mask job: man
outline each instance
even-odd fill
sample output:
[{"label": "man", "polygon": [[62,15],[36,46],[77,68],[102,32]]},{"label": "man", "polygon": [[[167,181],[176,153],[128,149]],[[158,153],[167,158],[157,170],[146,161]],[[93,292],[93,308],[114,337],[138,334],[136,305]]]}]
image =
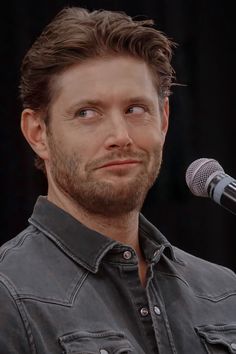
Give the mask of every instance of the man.
[{"label": "man", "polygon": [[171,64],[171,44],[165,36],[153,28],[150,21],[136,22],[124,14],[105,11],[90,12],[77,8],[69,8],[61,11],[47,27],[26,55],[22,65],[21,95],[24,107],[21,124],[23,134],[37,155],[37,166],[45,171],[48,183],[48,195],[37,200],[28,228],[0,249],[0,351],[4,354],[114,353],[159,354],[180,353],[236,353],[236,276],[229,270],[194,257],[172,246],[159,231],[139,213],[148,190],[156,179],[161,163],[163,146],[168,125],[169,107],[168,99],[173,75]]}]

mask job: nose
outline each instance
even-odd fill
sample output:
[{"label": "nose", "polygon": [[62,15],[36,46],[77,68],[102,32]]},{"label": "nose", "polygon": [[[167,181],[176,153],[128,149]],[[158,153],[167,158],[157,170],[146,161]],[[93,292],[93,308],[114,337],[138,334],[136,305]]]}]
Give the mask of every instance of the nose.
[{"label": "nose", "polygon": [[106,149],[110,150],[111,149],[123,149],[132,145],[133,141],[130,135],[129,127],[126,120],[125,120],[124,116],[116,114],[109,118],[109,129],[105,143],[105,145]]}]

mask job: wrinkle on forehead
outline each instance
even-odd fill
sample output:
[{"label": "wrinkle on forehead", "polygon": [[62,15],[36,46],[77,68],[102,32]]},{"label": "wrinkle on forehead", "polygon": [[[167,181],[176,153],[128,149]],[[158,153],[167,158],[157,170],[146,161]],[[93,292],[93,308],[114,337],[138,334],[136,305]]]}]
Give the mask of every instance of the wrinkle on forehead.
[{"label": "wrinkle on forehead", "polygon": [[[101,65],[105,64],[109,72],[114,71],[114,73],[121,68],[117,64],[119,60],[122,65],[123,70],[125,70],[127,65],[127,71],[129,78],[133,77],[132,78],[134,82],[138,82],[140,79],[140,84],[150,80],[152,82],[154,91],[157,95],[157,83],[152,71],[150,67],[142,59],[136,58],[129,56],[121,55],[123,56],[108,56],[100,58],[93,58],[83,62],[76,63],[63,71],[59,74],[52,77],[50,84],[50,90],[52,93],[51,102],[51,106],[59,97],[63,89],[70,86],[73,79],[76,74],[80,76],[80,68],[87,73],[87,80],[94,80],[90,84],[96,85],[93,76],[97,77],[98,81],[101,81],[103,77],[100,76],[97,67]],[[139,70],[133,73],[129,69],[132,62],[139,66]],[[125,91],[126,85],[125,80],[122,88],[122,82],[119,82],[120,88]],[[110,82],[115,86],[116,82]],[[109,70],[109,65],[111,69],[114,70]],[[103,93],[99,92],[100,96]],[[66,75],[70,73],[72,75]],[[101,91],[102,87],[100,87],[100,91]],[[145,87],[142,88],[145,90]]]}]

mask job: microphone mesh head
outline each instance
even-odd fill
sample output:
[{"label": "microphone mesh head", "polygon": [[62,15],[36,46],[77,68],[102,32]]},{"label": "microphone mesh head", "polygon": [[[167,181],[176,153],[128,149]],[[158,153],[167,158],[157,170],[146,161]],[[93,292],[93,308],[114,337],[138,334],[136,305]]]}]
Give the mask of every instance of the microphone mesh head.
[{"label": "microphone mesh head", "polygon": [[223,169],[221,166],[216,160],[212,159],[204,158],[200,158],[191,163],[186,172],[186,182],[190,190],[194,195],[204,197],[208,197],[207,189],[207,185],[206,184],[209,177],[217,172],[221,173],[225,171]]}]

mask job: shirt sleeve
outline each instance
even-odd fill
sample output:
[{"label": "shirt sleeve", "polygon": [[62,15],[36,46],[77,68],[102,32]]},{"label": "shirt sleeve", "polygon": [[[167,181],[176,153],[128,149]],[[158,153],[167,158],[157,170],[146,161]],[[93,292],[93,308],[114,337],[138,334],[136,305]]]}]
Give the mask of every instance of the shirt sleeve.
[{"label": "shirt sleeve", "polygon": [[28,337],[25,325],[23,319],[15,300],[6,287],[0,280],[0,352],[6,354],[28,354],[33,353],[30,349]]}]

